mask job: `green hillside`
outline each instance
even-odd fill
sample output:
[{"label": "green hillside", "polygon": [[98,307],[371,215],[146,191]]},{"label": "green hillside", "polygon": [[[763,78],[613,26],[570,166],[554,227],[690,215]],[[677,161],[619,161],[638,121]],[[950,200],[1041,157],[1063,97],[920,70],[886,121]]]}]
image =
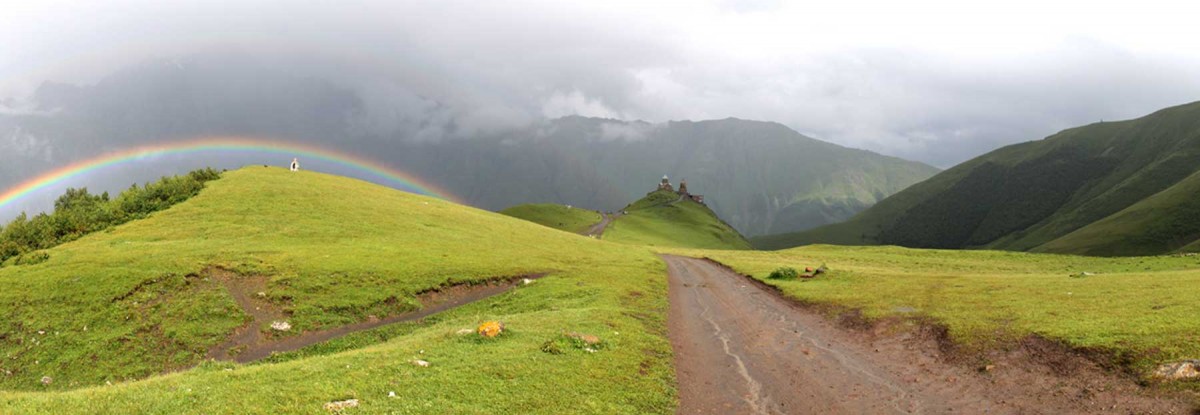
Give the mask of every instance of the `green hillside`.
[{"label": "green hillside", "polygon": [[546,204],[524,204],[511,207],[500,211],[501,214],[529,221],[553,228],[574,233],[582,233],[590,227],[603,219],[600,213],[590,210],[570,207],[562,205],[544,203]]},{"label": "green hillside", "polygon": [[[676,408],[670,345],[665,336],[666,287],[663,264],[647,250],[554,231],[522,220],[341,177],[273,168],[252,167],[225,173],[192,198],[166,210],[44,251],[49,257],[42,263],[0,267],[0,307],[6,313],[0,324],[0,413],[66,413],[85,408],[92,413],[319,413],[326,402],[356,398],[363,413],[412,412],[463,413],[671,413]],[[204,363],[209,351],[251,320],[212,273],[214,267],[234,271],[238,280],[265,277],[261,298],[284,312],[292,334],[381,318],[416,308],[415,294],[449,284],[547,272],[548,276],[504,294],[411,323],[382,327],[247,365]],[[455,334],[489,320],[502,320],[508,330],[497,339]],[[604,346],[593,354],[572,346],[564,335],[575,332],[597,335]],[[414,358],[430,362],[429,368],[411,364]]]},{"label": "green hillside", "polygon": [[1146,198],[1121,211],[1033,249],[1036,252],[1054,252],[1087,255],[1111,256],[1116,255],[1149,255],[1175,251],[1200,240],[1200,193],[1200,171],[1163,191]]},{"label": "green hillside", "polygon": [[[896,245],[931,248],[984,248],[1121,255],[1165,253],[1191,242],[1195,236],[1186,232],[1162,231],[1157,227],[1193,222],[1190,208],[1164,209],[1174,200],[1183,201],[1181,192],[1166,192],[1200,170],[1200,102],[1165,109],[1135,120],[1099,123],[1066,130],[1045,139],[1006,147],[956,166],[888,198],[846,222],[803,232],[756,238],[756,246],[773,249],[812,243]],[[1130,242],[1099,241],[1095,236],[1115,229]],[[1147,223],[1120,223],[1146,216],[1150,206],[1157,209],[1154,227]],[[1144,201],[1148,203],[1132,212],[1119,213]],[[1076,231],[1083,232],[1070,238],[1063,238]]]},{"label": "green hillside", "polygon": [[680,196],[674,192],[662,190],[653,192],[626,207],[625,213],[614,220],[603,234],[603,240],[622,243],[641,245],[717,249],[750,249],[749,242],[705,205]]}]

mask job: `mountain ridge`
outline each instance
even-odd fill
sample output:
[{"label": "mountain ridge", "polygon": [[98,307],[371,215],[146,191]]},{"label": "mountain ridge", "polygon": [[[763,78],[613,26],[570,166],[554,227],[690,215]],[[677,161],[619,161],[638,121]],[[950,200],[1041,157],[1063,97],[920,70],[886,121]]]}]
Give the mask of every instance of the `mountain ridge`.
[{"label": "mountain ridge", "polygon": [[[377,106],[390,104],[347,85],[322,78],[228,67],[201,57],[178,62],[166,60],[123,70],[89,85],[47,84],[32,97],[31,106],[47,111],[36,113],[0,113],[0,155],[0,181],[0,188],[31,179],[28,172],[47,171],[57,166],[121,148],[156,144],[164,140],[214,136],[250,136],[326,147],[369,158],[425,179],[483,209],[496,210],[522,203],[554,203],[610,211],[639,196],[662,174],[693,179],[712,195],[707,204],[745,235],[796,231],[843,220],[888,196],[939,171],[928,165],[841,146],[806,136],[779,123],[728,118],[718,120],[650,122],[570,116],[532,121],[512,119],[491,127],[455,122],[445,104],[419,97],[392,97],[402,104],[416,105],[424,114],[411,119]],[[194,167],[236,168],[241,165],[210,155],[195,155]],[[126,177],[116,178],[109,189],[96,182],[92,188],[116,191],[128,183],[157,177]],[[257,94],[241,93],[252,88]]]},{"label": "mountain ridge", "polygon": [[[1123,250],[1079,251],[1063,243],[1051,242],[1118,213],[1181,182],[1200,169],[1200,101],[1160,110],[1136,119],[1098,123],[1067,129],[1041,140],[1009,145],[956,166],[890,197],[844,223],[796,233],[757,238],[757,245],[768,249],[812,243],[857,244],[883,244],[927,248],[982,248],[1027,251],[1123,254]],[[1137,253],[1165,253],[1164,248]]]}]

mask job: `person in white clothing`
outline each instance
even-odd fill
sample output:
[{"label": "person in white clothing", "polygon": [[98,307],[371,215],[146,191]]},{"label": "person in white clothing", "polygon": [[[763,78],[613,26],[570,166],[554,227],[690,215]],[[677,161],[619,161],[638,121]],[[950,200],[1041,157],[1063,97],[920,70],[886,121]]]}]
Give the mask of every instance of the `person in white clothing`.
[{"label": "person in white clothing", "polygon": [[299,165],[298,158],[294,158],[290,165],[290,171],[295,172],[299,170]]}]

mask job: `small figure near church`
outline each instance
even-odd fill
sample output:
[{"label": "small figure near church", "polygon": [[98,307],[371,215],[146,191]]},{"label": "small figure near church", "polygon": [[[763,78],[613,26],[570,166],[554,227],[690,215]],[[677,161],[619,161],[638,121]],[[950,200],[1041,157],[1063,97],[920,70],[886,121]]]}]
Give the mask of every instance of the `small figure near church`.
[{"label": "small figure near church", "polygon": [[295,172],[299,170],[299,165],[298,158],[294,158],[290,165],[290,171]]}]

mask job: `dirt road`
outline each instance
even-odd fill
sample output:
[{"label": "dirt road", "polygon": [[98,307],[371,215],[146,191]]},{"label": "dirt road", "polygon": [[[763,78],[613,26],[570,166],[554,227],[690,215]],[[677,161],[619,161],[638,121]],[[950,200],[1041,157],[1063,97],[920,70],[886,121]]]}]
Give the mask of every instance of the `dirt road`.
[{"label": "dirt road", "polygon": [[610,214],[601,212],[602,220],[596,224],[592,225],[588,230],[584,232],[584,236],[600,237],[603,233],[608,225],[613,221],[618,214]]},{"label": "dirt road", "polygon": [[996,413],[1191,413],[1190,403],[1144,396],[1128,379],[1115,379],[1087,362],[1067,358],[1068,366],[1079,366],[1068,373],[1055,373],[1023,355],[996,356],[996,367],[984,373],[975,368],[952,365],[938,357],[936,342],[911,334],[874,334],[837,327],[825,317],[800,307],[740,275],[705,260],[664,255],[669,271],[669,330],[675,357],[681,404],[679,414]]}]

